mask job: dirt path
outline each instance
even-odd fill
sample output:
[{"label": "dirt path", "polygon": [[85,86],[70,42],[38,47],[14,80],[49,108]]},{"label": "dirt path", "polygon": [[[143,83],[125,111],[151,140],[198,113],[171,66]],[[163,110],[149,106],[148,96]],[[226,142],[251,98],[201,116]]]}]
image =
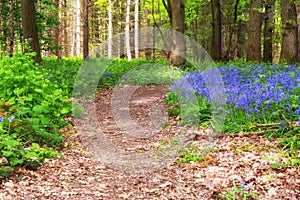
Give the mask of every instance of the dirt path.
[{"label": "dirt path", "polygon": [[[279,156],[280,151],[276,146],[276,141],[258,137],[253,138],[225,136],[216,141],[214,150],[207,154],[203,162],[197,162],[189,164],[180,164],[172,163],[152,172],[144,173],[130,173],[116,170],[110,167],[105,166],[93,158],[93,154],[85,149],[74,129],[66,128],[62,132],[69,135],[65,144],[66,148],[62,152],[65,158],[47,160],[37,171],[29,171],[22,169],[13,177],[2,185],[0,192],[0,199],[87,199],[217,199],[217,195],[233,187],[233,181],[239,185],[243,180],[251,192],[258,192],[260,196],[256,199],[300,199],[300,169],[287,167],[283,168],[272,169],[271,165],[275,162],[287,162],[284,158]],[[160,141],[166,141],[175,133],[182,130],[205,134],[208,130],[196,129],[184,129],[178,126],[173,118],[160,132],[147,139],[139,139],[126,135],[118,127],[114,120],[110,107],[113,89],[111,88],[99,92],[97,107],[97,115],[104,133],[116,145],[129,151],[144,153],[150,150]],[[150,120],[149,112],[153,104],[162,103],[168,87],[150,85],[142,87],[135,92],[129,104],[130,114],[140,125],[147,125]],[[201,146],[208,138],[196,137],[194,143]]]}]

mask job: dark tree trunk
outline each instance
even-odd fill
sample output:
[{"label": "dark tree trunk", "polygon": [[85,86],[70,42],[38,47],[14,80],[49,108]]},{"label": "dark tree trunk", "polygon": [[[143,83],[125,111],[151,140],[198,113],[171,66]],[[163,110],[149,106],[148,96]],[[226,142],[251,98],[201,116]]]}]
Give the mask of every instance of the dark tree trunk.
[{"label": "dark tree trunk", "polygon": [[8,52],[8,54],[11,58],[13,56],[14,46],[14,0],[10,0],[10,40]]},{"label": "dark tree trunk", "polygon": [[273,41],[272,43],[273,37],[272,38],[273,30],[273,12],[274,0],[267,0],[266,3],[265,8],[264,25],[265,23],[264,30],[264,40],[263,57],[263,61],[272,63],[273,59],[273,54],[272,56],[273,51],[272,44],[273,46]]},{"label": "dark tree trunk", "polygon": [[237,26],[237,41],[236,54],[237,58],[243,58],[245,54],[246,45],[245,40],[245,27],[247,27],[245,23],[246,22],[244,22],[240,20],[239,19]]},{"label": "dark tree trunk", "polygon": [[22,20],[23,36],[25,40],[31,48],[31,51],[36,52],[36,56],[34,58],[36,63],[40,63],[42,62],[41,55],[39,40],[37,27],[36,20],[36,14],[34,2],[33,0],[21,0],[21,6]]},{"label": "dark tree trunk", "polygon": [[298,31],[297,29],[298,33],[297,41],[298,43],[298,49],[297,62],[300,63],[300,4],[298,4],[297,7],[297,19],[298,25],[297,23]]},{"label": "dark tree trunk", "polygon": [[289,0],[281,0],[281,15],[283,27],[282,39],[282,43],[281,45],[282,47],[280,57],[280,62],[283,62],[292,63],[296,62],[298,54],[298,34],[297,19],[297,15],[295,3],[294,3]]},{"label": "dark tree trunk", "polygon": [[89,2],[88,0],[83,0],[83,19],[84,17],[83,22],[83,57],[85,60],[88,56],[89,52],[88,41],[89,43],[89,35],[88,18],[89,20],[88,16],[88,12]]},{"label": "dark tree trunk", "polygon": [[185,5],[184,0],[172,0],[170,1],[171,5],[172,15],[173,16],[171,21],[172,27],[172,29],[180,33],[175,34],[173,39],[175,40],[174,48],[171,54],[170,59],[170,65],[172,66],[176,66],[182,69],[184,68],[186,51],[186,46],[184,38],[185,24],[185,13],[184,9]]},{"label": "dark tree trunk", "polygon": [[251,8],[249,16],[249,27],[248,31],[249,35],[248,34],[247,54],[247,61],[261,61],[262,58],[261,53],[261,34],[262,20],[262,16],[261,11],[257,10],[262,8],[263,2],[262,0],[252,0]]},{"label": "dark tree trunk", "polygon": [[70,51],[69,47],[70,47],[69,43],[69,39],[68,37],[70,36],[69,33],[71,29],[70,28],[68,23],[67,14],[67,0],[64,0],[64,6],[63,4],[64,10],[64,26],[63,30],[64,36],[63,35],[64,39],[64,56],[68,57],[69,55],[69,49]]},{"label": "dark tree trunk", "polygon": [[58,61],[60,61],[62,57],[62,52],[61,48],[62,42],[62,22],[63,24],[62,19],[62,0],[58,0],[58,20],[59,22],[57,34],[57,46],[58,44],[57,55]]},{"label": "dark tree trunk", "polygon": [[[221,13],[220,4],[220,0],[213,0],[211,1],[212,13],[212,38],[211,55],[214,60],[221,60],[222,55],[222,50],[221,31]],[[229,48],[231,48],[230,46]]]}]

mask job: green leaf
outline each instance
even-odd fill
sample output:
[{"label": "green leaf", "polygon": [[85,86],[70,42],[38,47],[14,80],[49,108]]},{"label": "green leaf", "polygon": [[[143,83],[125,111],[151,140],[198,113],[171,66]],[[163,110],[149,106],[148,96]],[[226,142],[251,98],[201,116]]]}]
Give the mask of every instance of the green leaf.
[{"label": "green leaf", "polygon": [[69,108],[64,107],[63,109],[62,107],[61,114],[66,114],[70,112]]},{"label": "green leaf", "polygon": [[3,151],[1,152],[4,157],[9,157],[13,155],[14,153],[10,151]]},{"label": "green leaf", "polygon": [[12,158],[11,160],[10,158],[10,164],[11,166],[15,166],[19,164],[23,164],[24,162],[24,160],[16,158]]},{"label": "green leaf", "polygon": [[40,148],[39,144],[35,143],[32,143],[31,147],[32,145],[32,149],[34,149],[39,150]]},{"label": "green leaf", "polygon": [[38,125],[40,123],[40,119],[38,118],[32,118],[32,120],[31,120],[33,125]]}]

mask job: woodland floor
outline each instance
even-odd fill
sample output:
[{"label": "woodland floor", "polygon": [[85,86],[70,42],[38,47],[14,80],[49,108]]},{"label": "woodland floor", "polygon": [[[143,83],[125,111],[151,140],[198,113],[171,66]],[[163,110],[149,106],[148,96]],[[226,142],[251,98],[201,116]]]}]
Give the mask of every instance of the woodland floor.
[{"label": "woodland floor", "polygon": [[[155,199],[216,199],[219,194],[233,187],[233,182],[239,185],[241,179],[246,183],[250,191],[259,193],[258,199],[300,199],[300,169],[288,167],[272,169],[271,165],[275,162],[285,162],[285,158],[278,156],[281,151],[276,145],[276,141],[257,136],[235,136],[225,135],[217,139],[214,150],[208,153],[203,162],[197,162],[186,164],[180,164],[172,163],[164,167],[148,173],[131,173],[116,170],[102,164],[94,158],[92,153],[87,150],[80,141],[79,136],[75,129],[69,127],[62,130],[62,134],[66,135],[65,148],[61,151],[63,158],[46,160],[45,164],[33,172],[22,168],[0,187],[0,199],[8,200],[27,199]],[[120,130],[113,119],[110,107],[113,89],[101,89],[98,97],[97,108],[97,115],[104,133],[117,145],[129,151],[145,152],[151,149],[158,141],[167,140],[177,131],[182,128],[177,125],[176,119],[170,119],[169,124],[151,138],[146,139],[134,139],[129,137]],[[154,103],[162,103],[168,88],[163,86],[147,85],[137,90],[134,94],[129,105],[131,116],[141,125],[150,123],[149,110]],[[208,138],[202,137],[192,137],[195,143],[200,145]],[[198,129],[191,130],[204,136],[210,130]]]}]

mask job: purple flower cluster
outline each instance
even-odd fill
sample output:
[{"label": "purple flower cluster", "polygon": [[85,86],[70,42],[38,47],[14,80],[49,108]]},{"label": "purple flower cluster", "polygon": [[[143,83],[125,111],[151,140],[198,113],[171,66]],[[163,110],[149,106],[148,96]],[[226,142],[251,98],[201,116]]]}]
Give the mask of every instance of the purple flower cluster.
[{"label": "purple flower cluster", "polygon": [[[235,67],[234,65],[230,66],[218,67],[224,83],[227,105],[233,106],[233,109],[246,111],[246,112],[250,119],[253,113],[259,114],[262,118],[265,112],[273,112],[274,108],[279,109],[283,109],[290,112],[294,115],[298,116],[300,112],[300,101],[299,97],[300,93],[300,68],[294,65],[285,66],[283,65],[278,66],[248,65]],[[172,88],[182,88],[182,95],[190,99],[190,88],[185,91],[184,87],[188,82],[199,95],[206,97],[210,102],[210,93],[201,74],[197,72],[193,72],[185,75],[181,81],[181,82],[174,83]],[[291,101],[292,97],[297,99],[292,102]]]}]

